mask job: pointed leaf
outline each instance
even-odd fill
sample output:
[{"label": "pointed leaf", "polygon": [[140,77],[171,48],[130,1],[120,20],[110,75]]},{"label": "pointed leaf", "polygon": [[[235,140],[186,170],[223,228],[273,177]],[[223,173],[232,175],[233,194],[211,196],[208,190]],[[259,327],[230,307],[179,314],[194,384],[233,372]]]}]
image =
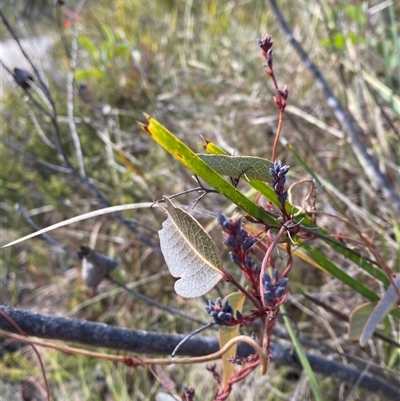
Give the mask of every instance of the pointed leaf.
[{"label": "pointed leaf", "polygon": [[[271,186],[270,186],[265,183],[258,180],[252,179],[248,179],[246,175],[243,175],[243,179],[245,180],[255,189],[274,204],[279,207],[280,203],[277,198],[277,196]],[[223,155],[230,156],[226,152],[217,145],[211,141],[203,137],[204,142],[205,140],[205,145],[203,146],[207,152],[213,155]],[[291,214],[297,212],[297,208],[293,207],[287,200],[286,205],[286,210]],[[304,223],[308,222],[308,216],[302,216]]]},{"label": "pointed leaf", "polygon": [[[224,390],[227,390],[228,381],[234,372],[235,366],[232,362],[229,361],[229,358],[236,356],[237,344],[229,349],[223,356],[222,358],[223,374],[223,378],[222,382]],[[228,327],[224,326],[220,326],[219,331],[219,335],[220,349],[229,341],[233,338],[239,335],[240,324],[235,326]],[[237,311],[241,312],[242,310],[245,299],[246,299],[244,294],[240,292],[236,292],[228,295],[223,301],[228,300],[235,313]]]},{"label": "pointed leaf", "polygon": [[351,312],[349,320],[348,335],[349,340],[354,341],[358,341],[361,337],[365,325],[377,303],[378,302],[369,302],[358,306]]},{"label": "pointed leaf", "polygon": [[182,209],[174,206],[170,199],[164,196],[165,206],[161,204],[168,216],[167,220],[163,224],[163,229],[159,231],[160,243],[161,249],[170,272],[172,276],[181,278],[175,283],[174,287],[177,294],[187,298],[191,298],[198,297],[206,293],[214,287],[223,276],[222,267],[222,263],[217,246],[208,234],[196,220],[188,213]]},{"label": "pointed leaf", "polygon": [[[362,346],[366,345],[366,344],[373,334],[377,326],[389,313],[398,300],[399,299],[398,294],[396,290],[392,284],[390,284],[387,290],[381,299],[376,306],[374,310],[370,316],[365,326],[362,334],[360,340],[360,345]],[[398,290],[400,290],[400,275],[398,273],[394,279],[394,283]]]},{"label": "pointed leaf", "polygon": [[269,160],[258,157],[244,156],[230,156],[219,154],[220,155],[212,154],[198,154],[199,157],[220,174],[237,178],[245,175],[248,179],[252,179],[264,181],[269,181],[271,177],[269,169],[272,163]]}]

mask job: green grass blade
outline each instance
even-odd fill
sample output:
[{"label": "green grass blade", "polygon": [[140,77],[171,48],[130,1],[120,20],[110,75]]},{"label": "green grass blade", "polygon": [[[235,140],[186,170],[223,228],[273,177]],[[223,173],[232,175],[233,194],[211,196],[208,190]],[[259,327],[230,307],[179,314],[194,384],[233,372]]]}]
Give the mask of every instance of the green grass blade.
[{"label": "green grass blade", "polygon": [[308,378],[309,383],[312,391],[317,401],[323,401],[324,399],[322,395],[316,378],[303,348],[292,326],[291,322],[290,317],[287,316],[286,308],[282,304],[280,307],[280,311],[291,339],[297,355],[304,370]]},{"label": "green grass blade", "polygon": [[[318,262],[323,269],[360,294],[371,301],[378,301],[379,297],[377,294],[366,287],[361,283],[347,274],[315,249],[310,246],[309,244],[303,243],[302,246],[305,249],[310,253],[314,260]],[[390,313],[396,318],[400,319],[400,310],[394,310]]]}]

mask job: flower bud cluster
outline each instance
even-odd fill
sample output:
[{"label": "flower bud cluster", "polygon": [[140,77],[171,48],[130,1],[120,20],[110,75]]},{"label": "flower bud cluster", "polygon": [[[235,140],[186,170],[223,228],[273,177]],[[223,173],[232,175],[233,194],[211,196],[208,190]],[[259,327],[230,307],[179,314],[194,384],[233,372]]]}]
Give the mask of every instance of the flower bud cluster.
[{"label": "flower bud cluster", "polygon": [[286,175],[290,168],[290,166],[281,164],[283,163],[279,160],[273,163],[269,168],[269,171],[271,175],[271,185],[278,197],[279,202],[282,204],[287,200],[288,193],[284,190],[284,186],[286,182]]},{"label": "flower bud cluster", "polygon": [[249,235],[248,231],[243,228],[241,219],[227,219],[222,213],[218,213],[217,219],[223,230],[227,235],[225,243],[231,250],[229,254],[232,261],[242,269],[245,273],[247,278],[249,271],[260,271],[259,266],[255,265],[254,261],[248,253],[256,241],[255,236]]},{"label": "flower bud cluster", "polygon": [[263,282],[264,288],[264,301],[265,305],[270,305],[277,304],[282,298],[286,292],[286,287],[289,280],[287,277],[280,278],[280,276],[277,270],[273,269],[272,273],[272,277],[267,273],[264,274]]},{"label": "flower bud cluster", "polygon": [[195,390],[192,386],[186,387],[187,386],[183,387],[183,394],[181,395],[185,401],[192,401],[194,398],[195,394]]},{"label": "flower bud cluster", "polygon": [[268,73],[272,72],[273,64],[272,51],[272,47],[273,43],[272,38],[270,35],[265,35],[262,40],[258,39],[258,44],[262,50],[263,55],[267,62],[269,69]]},{"label": "flower bud cluster", "polygon": [[287,104],[287,101],[289,93],[287,86],[285,85],[283,89],[284,90],[278,89],[277,88],[276,94],[277,92],[277,96],[274,96],[273,99],[277,106],[278,106],[279,110],[284,110]]},{"label": "flower bud cluster", "polygon": [[228,299],[222,302],[220,298],[218,298],[215,303],[208,299],[208,304],[205,309],[209,315],[213,318],[215,323],[219,325],[230,325],[232,321],[233,317],[233,309],[229,304]]}]

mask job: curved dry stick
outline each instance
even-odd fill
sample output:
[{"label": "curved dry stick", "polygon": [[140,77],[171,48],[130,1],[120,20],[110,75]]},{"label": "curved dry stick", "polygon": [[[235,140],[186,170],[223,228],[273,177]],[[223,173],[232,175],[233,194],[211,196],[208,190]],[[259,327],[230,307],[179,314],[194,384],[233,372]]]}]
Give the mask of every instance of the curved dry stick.
[{"label": "curved dry stick", "polygon": [[[312,179],[306,178],[307,179],[302,179],[291,184],[287,190],[288,194],[288,200],[290,204],[294,207],[299,209],[296,214],[293,215],[293,217],[296,217],[302,214],[307,213],[308,213],[305,207],[304,206],[305,202],[311,198],[314,188],[314,183]],[[302,202],[302,206],[298,206],[293,203],[292,192],[295,187],[305,183],[309,183],[311,184],[308,193]]]},{"label": "curved dry stick", "polygon": [[48,342],[28,337],[13,333],[0,329],[0,335],[7,337],[13,340],[44,347],[49,348],[63,352],[78,355],[117,362],[121,362],[132,366],[139,365],[150,365],[154,364],[159,365],[184,364],[182,365],[208,362],[218,359],[233,346],[240,342],[245,342],[255,349],[260,358],[261,367],[260,371],[263,376],[266,373],[268,365],[268,361],[260,345],[250,337],[242,335],[236,337],[227,342],[220,350],[212,354],[199,357],[177,358],[149,358],[129,357],[111,354],[106,354],[79,349],[63,345]]}]

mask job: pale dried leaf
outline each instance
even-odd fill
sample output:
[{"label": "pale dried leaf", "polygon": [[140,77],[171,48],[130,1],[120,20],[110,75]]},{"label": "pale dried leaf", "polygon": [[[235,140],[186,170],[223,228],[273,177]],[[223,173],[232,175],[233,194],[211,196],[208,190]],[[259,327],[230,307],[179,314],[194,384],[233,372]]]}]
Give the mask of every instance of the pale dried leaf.
[{"label": "pale dried leaf", "polygon": [[190,214],[178,207],[174,206],[170,199],[164,197],[165,205],[159,204],[164,208],[168,215],[168,219],[163,223],[163,229],[159,231],[160,243],[161,249],[170,272],[172,276],[181,278],[175,284],[175,290],[177,294],[187,298],[191,298],[198,297],[206,293],[214,287],[223,276],[222,267],[222,262],[220,258],[218,248],[208,234],[202,227]]}]

